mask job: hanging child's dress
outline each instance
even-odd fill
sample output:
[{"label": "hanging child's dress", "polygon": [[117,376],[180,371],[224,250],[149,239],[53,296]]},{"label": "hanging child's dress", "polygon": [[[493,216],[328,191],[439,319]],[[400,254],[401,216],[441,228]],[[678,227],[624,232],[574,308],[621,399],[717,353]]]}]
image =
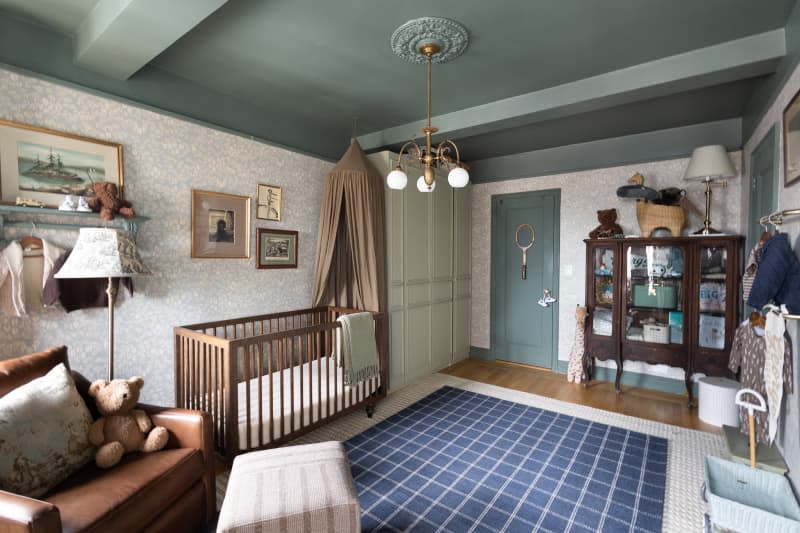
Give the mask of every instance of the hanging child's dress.
[{"label": "hanging child's dress", "polygon": [[[767,389],[764,377],[766,342],[763,329],[754,327],[746,320],[735,332],[729,359],[729,369],[733,372],[737,372],[741,367],[740,381],[742,388],[751,388],[767,399]],[[768,412],[754,411],[757,441],[769,445],[769,413],[773,407],[767,404]],[[783,374],[784,394],[792,393],[792,358],[791,342],[788,336],[785,336]],[[740,429],[745,435],[748,431],[748,414],[746,408],[740,407]]]}]

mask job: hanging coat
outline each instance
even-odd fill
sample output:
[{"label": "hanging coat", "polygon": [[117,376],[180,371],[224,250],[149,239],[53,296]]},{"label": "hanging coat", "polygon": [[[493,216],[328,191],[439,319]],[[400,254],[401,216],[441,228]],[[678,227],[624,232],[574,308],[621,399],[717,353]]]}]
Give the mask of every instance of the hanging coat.
[{"label": "hanging coat", "polygon": [[790,313],[800,313],[800,262],[790,247],[787,234],[779,233],[767,240],[762,249],[760,261],[747,304],[759,310],[772,300],[777,304],[785,304]]},{"label": "hanging coat", "polygon": [[[0,254],[0,310],[6,314],[14,316],[25,316],[29,311],[25,295],[25,282],[26,260],[22,246],[18,241],[12,241]],[[54,264],[65,251],[60,248],[42,239],[42,280],[28,280],[37,284],[36,291],[42,291],[47,280],[54,268]]]}]

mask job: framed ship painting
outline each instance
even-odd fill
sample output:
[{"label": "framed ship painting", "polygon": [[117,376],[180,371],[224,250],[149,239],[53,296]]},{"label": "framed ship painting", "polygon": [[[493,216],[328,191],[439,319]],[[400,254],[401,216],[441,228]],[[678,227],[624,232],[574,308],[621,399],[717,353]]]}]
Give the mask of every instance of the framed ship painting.
[{"label": "framed ship painting", "polygon": [[250,258],[250,197],[192,189],[191,218],[191,258]]},{"label": "framed ship painting", "polygon": [[117,184],[120,197],[124,197],[124,182],[122,146],[119,144],[0,119],[0,197],[7,202],[14,202],[17,197],[29,198],[43,202],[47,206],[56,206],[63,200],[65,195],[80,196],[93,196],[91,185],[97,181],[109,181]]},{"label": "framed ship painting", "polygon": [[268,228],[257,228],[257,261],[256,268],[260,269],[279,268],[297,268],[298,262],[298,231],[272,229]]}]

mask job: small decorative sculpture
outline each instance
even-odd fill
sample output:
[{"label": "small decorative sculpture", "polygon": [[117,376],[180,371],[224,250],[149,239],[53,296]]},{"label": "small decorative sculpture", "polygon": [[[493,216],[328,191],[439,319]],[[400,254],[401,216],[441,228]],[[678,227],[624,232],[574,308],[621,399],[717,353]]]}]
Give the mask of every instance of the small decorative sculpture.
[{"label": "small decorative sculpture", "polygon": [[567,376],[568,382],[580,383],[584,382],[583,360],[585,352],[585,338],[584,329],[587,312],[587,308],[583,306],[576,306],[576,321],[575,338],[570,356]]}]

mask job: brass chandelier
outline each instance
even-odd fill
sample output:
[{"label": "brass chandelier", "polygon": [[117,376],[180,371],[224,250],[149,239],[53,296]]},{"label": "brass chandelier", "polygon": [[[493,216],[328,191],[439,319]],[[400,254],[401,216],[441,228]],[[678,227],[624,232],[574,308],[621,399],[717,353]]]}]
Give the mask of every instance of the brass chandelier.
[{"label": "brass chandelier", "polygon": [[469,182],[469,175],[460,160],[459,150],[454,141],[447,138],[434,147],[432,137],[439,129],[431,125],[432,65],[433,61],[444,62],[460,54],[467,47],[467,32],[460,24],[448,19],[428,17],[410,21],[396,30],[392,37],[392,46],[395,52],[402,57],[415,62],[425,61],[427,65],[427,101],[426,126],[421,129],[425,137],[424,148],[412,139],[405,143],[399,153],[396,167],[386,177],[388,188],[402,190],[407,186],[408,178],[402,167],[403,157],[419,162],[423,168],[423,175],[417,179],[417,189],[422,192],[432,192],[435,188],[435,168],[449,168],[448,181],[451,187],[458,188],[466,187]]}]

